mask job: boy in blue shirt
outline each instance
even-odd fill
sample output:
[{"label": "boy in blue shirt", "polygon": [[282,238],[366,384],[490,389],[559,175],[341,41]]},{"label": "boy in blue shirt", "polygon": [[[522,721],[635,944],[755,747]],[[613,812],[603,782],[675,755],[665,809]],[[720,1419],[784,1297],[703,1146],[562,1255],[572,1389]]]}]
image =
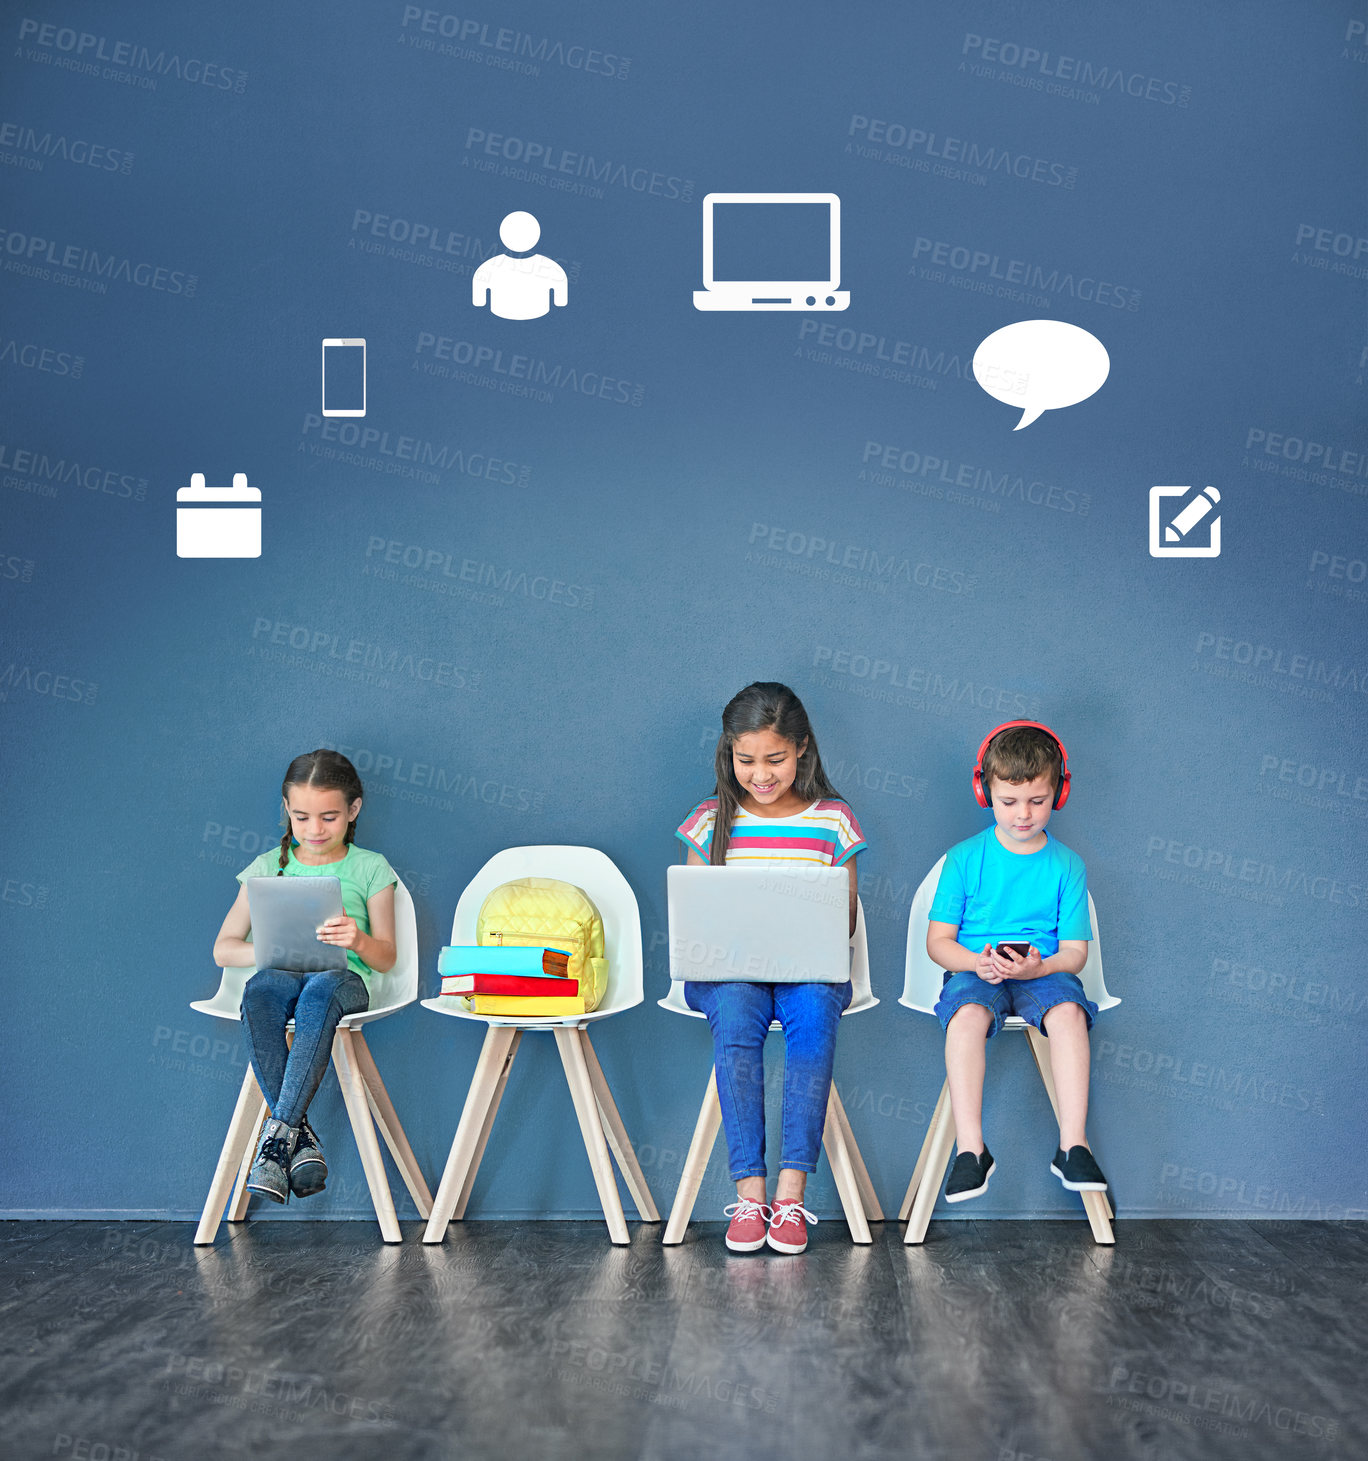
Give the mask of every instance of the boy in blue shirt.
[{"label": "boy in blue shirt", "polygon": [[[1067,800],[1070,780],[1064,746],[1047,726],[1018,720],[997,728],[983,743],[974,775],[975,797],[994,812],[994,825],[947,852],[930,914],[926,951],[947,973],[935,1011],[946,1034],[946,1066],[958,1153],[946,1184],[946,1201],[961,1201],[982,1195],[996,1166],[983,1140],[981,1121],[986,1042],[1013,1013],[1048,1036],[1060,1121],[1060,1143],[1050,1169],[1072,1191],[1105,1190],[1107,1183],[1087,1145],[1085,1132],[1090,1064],[1088,1033],[1097,1012],[1077,976],[1086,962],[1092,932],[1084,863],[1045,831],[1052,812]],[[1025,955],[1001,946],[1009,943],[1028,945]]]}]

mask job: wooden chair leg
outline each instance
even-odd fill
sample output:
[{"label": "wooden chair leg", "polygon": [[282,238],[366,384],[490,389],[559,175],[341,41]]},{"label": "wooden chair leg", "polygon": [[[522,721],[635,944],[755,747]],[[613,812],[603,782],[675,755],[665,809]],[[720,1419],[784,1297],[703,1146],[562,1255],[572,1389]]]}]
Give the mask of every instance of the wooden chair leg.
[{"label": "wooden chair leg", "polygon": [[904,1221],[908,1220],[914,1200],[924,1173],[932,1143],[933,1135],[943,1107],[948,1103],[948,1079],[942,1083],[941,1091],[926,1132],[909,1185],[899,1210],[899,1220]]},{"label": "wooden chair leg", "polygon": [[426,1244],[441,1243],[464,1184],[467,1171],[483,1128],[485,1116],[501,1075],[505,1073],[505,1060],[518,1032],[514,1027],[489,1025],[443,1174],[433,1200],[431,1213],[422,1240]]},{"label": "wooden chair leg", "polygon": [[[269,1106],[263,1095],[249,1141],[244,1151],[235,1187],[226,1218],[231,1223],[238,1223],[245,1220],[251,1196],[246,1187],[246,1183],[260,1138],[262,1128],[269,1114]],[[287,1050],[292,1047],[294,1036],[293,1024],[289,1022],[285,1031]]]},{"label": "wooden chair leg", "polygon": [[578,1030],[572,1027],[556,1026],[554,1033],[584,1141],[611,1241],[617,1244],[629,1244],[630,1238],[595,1096]]},{"label": "wooden chair leg", "polygon": [[472,1155],[451,1218],[452,1222],[463,1220],[475,1179],[481,1163],[515,1056],[519,1048],[523,1032],[515,1028],[494,1087],[491,1093],[476,1145]]},{"label": "wooden chair leg", "polygon": [[660,1216],[595,1052],[587,1028],[578,1028],[576,1032],[579,1037],[590,1079],[601,1116],[606,1139],[641,1219],[658,1223]]},{"label": "wooden chair leg", "polygon": [[853,1171],[867,1220],[871,1222],[884,1222],[884,1215],[837,1089],[833,1080],[829,1117],[833,1114],[839,1124]]},{"label": "wooden chair leg", "polygon": [[923,1241],[949,1160],[955,1134],[952,1108],[947,1096],[938,1106],[928,1137],[928,1144],[924,1151],[924,1161],[919,1159],[920,1174],[904,1240],[907,1245],[919,1244]]},{"label": "wooden chair leg", "polygon": [[861,1245],[872,1243],[863,1203],[851,1161],[843,1129],[834,1112],[835,1089],[834,1082],[829,1093],[827,1110],[823,1133],[823,1142],[853,1243]]},{"label": "wooden chair leg", "polygon": [[360,1072],[354,1046],[355,1031],[340,1026],[334,1034],[332,1054],[383,1240],[389,1243],[400,1243],[402,1238],[367,1096],[366,1086]]},{"label": "wooden chair leg", "polygon": [[[1111,1224],[1112,1210],[1104,1192],[1084,1192],[1080,1194],[1095,1242],[1100,1245],[1114,1245],[1115,1238]],[[1059,1115],[1058,1101],[1054,1084],[1048,1038],[1031,1026],[1026,1026],[1026,1035],[1038,1071],[1057,1119]]]},{"label": "wooden chair leg", "polygon": [[714,1068],[710,1073],[708,1084],[662,1241],[666,1245],[676,1245],[682,1243],[692,1212],[717,1136],[721,1121],[721,1111]]},{"label": "wooden chair leg", "polygon": [[431,1195],[365,1039],[362,1026],[351,1030],[351,1049],[366,1090],[369,1105],[378,1127],[421,1217],[425,1219],[430,1215],[432,1202]]},{"label": "wooden chair leg", "polygon": [[232,1192],[255,1116],[263,1099],[249,1063],[241,1086],[194,1239],[194,1245],[208,1245],[214,1242],[224,1208]]},{"label": "wooden chair leg", "polygon": [[246,1182],[254,1159],[262,1128],[269,1113],[267,1101],[262,1097],[244,1149],[235,1185],[226,1216],[230,1223],[244,1222],[251,1195],[246,1188]]},{"label": "wooden chair leg", "polygon": [[[251,1195],[247,1190],[246,1184],[264,1123],[269,1114],[269,1106],[263,1095],[250,1138],[244,1153],[230,1205],[226,1216],[229,1223],[238,1223],[245,1220]],[[292,1048],[294,1037],[293,1021],[286,1025],[285,1036],[287,1051]]]}]

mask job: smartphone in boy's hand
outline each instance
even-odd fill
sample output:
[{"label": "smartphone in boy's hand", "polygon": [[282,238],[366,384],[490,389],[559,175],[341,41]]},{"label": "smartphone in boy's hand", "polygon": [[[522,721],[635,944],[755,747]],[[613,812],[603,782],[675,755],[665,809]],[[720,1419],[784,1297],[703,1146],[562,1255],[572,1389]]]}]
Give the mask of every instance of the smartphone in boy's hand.
[{"label": "smartphone in boy's hand", "polygon": [[1037,977],[1041,971],[1041,957],[1030,943],[1004,942],[996,945],[992,955],[994,966],[1004,979],[1029,979]]}]

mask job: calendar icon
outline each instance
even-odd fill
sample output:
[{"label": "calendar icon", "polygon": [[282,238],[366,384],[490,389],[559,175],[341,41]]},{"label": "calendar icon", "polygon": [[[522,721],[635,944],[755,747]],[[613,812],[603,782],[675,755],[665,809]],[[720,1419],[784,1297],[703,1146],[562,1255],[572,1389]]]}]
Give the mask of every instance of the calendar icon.
[{"label": "calendar icon", "polygon": [[206,487],[204,474],[196,473],[191,476],[191,486],[177,490],[177,556],[183,558],[256,558],[261,556],[261,491],[247,485],[246,473],[234,474],[232,487]]}]

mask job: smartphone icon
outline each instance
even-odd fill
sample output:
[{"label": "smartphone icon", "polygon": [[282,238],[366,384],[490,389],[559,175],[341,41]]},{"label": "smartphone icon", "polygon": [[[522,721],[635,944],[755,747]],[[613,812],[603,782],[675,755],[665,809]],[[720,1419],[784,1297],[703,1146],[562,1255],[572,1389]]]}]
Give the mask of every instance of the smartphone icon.
[{"label": "smartphone icon", "polygon": [[364,417],[366,410],[366,340],[356,338],[334,338],[322,340],[322,414],[326,417]]}]

